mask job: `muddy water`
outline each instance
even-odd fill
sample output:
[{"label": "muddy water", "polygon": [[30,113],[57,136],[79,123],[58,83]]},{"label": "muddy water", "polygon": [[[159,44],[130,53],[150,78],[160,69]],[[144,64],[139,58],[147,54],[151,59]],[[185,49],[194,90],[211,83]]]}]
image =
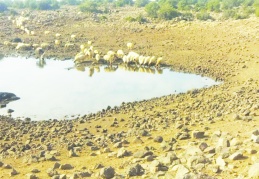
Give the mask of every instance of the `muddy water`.
[{"label": "muddy water", "polygon": [[7,109],[13,109],[12,117],[29,117],[35,120],[68,118],[74,115],[85,114],[92,112],[96,112],[109,106],[119,105],[123,102],[130,102],[138,100],[148,99],[176,93],[185,92],[191,89],[207,87],[218,84],[218,83],[209,78],[191,74],[174,72],[169,69],[141,68],[134,67],[114,66],[112,68],[105,66],[96,66],[91,68],[83,66],[75,68],[72,60],[60,61],[48,59],[41,63],[38,59],[27,59],[20,57],[7,57],[0,60],[0,92],[10,92],[15,94],[21,99],[10,103],[4,108],[0,109],[0,114],[7,114]]}]

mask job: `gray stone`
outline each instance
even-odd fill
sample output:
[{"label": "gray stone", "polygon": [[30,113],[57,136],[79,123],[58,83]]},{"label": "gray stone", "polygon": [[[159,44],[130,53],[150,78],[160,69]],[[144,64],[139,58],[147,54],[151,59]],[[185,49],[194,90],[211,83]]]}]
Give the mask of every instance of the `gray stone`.
[{"label": "gray stone", "polygon": [[248,174],[249,178],[259,178],[259,162],[258,162],[254,164],[249,168]]},{"label": "gray stone", "polygon": [[76,172],[75,174],[80,178],[91,177],[92,173],[91,175],[91,172],[87,171],[82,171],[80,172]]},{"label": "gray stone", "polygon": [[128,155],[130,153],[123,147],[119,149],[117,153],[117,158],[121,158]]},{"label": "gray stone", "polygon": [[258,130],[254,130],[252,133],[253,135],[258,136],[259,134],[259,130],[257,129]]},{"label": "gray stone", "polygon": [[211,153],[209,154],[215,153],[215,147],[210,146],[212,147],[207,147],[204,151],[204,153]]},{"label": "gray stone", "polygon": [[26,178],[29,179],[38,179],[38,177],[34,174],[28,173],[27,175],[26,173]]},{"label": "gray stone", "polygon": [[121,148],[122,146],[122,142],[118,142],[114,144],[113,147],[116,148]]},{"label": "gray stone", "polygon": [[73,151],[75,150],[69,150],[68,155],[68,157],[71,157],[69,158],[73,157],[77,157],[78,155]]},{"label": "gray stone", "polygon": [[12,166],[8,164],[4,164],[2,167],[6,169],[11,169],[12,167]]},{"label": "gray stone", "polygon": [[109,166],[109,167],[102,168],[100,171],[100,175],[102,178],[109,179],[114,177],[115,173],[115,171],[113,167]]},{"label": "gray stone", "polygon": [[55,175],[58,175],[58,172],[52,168],[48,168],[46,172],[47,172],[48,176],[51,177]]},{"label": "gray stone", "polygon": [[171,144],[167,142],[162,142],[160,145],[162,150],[164,151],[168,151],[166,152],[171,151],[172,151],[172,144]]},{"label": "gray stone", "polygon": [[162,143],[161,142],[163,141],[163,137],[162,136],[158,136],[154,138],[154,142]]},{"label": "gray stone", "polygon": [[41,171],[37,169],[32,169],[31,172],[34,173],[39,173]]},{"label": "gray stone", "polygon": [[230,158],[228,159],[233,160],[238,160],[243,158],[243,154],[242,153],[238,151],[239,152],[236,152],[228,157]]},{"label": "gray stone", "polygon": [[62,170],[69,170],[75,168],[70,164],[63,164],[62,166],[61,164],[59,168]]},{"label": "gray stone", "polygon": [[18,172],[13,168],[11,172],[10,171],[10,176],[13,176],[18,174]]},{"label": "gray stone", "polygon": [[203,142],[199,145],[200,150],[203,151],[208,147],[207,143]]},{"label": "gray stone", "polygon": [[56,159],[54,155],[49,154],[45,154],[45,159],[49,161],[56,161]]},{"label": "gray stone", "polygon": [[172,164],[173,161],[177,159],[178,159],[175,153],[171,152],[168,152],[166,156],[162,156],[158,157],[159,162],[163,164],[164,165],[168,166],[168,165]]},{"label": "gray stone", "polygon": [[144,168],[139,164],[137,164],[134,166],[129,168],[129,171],[127,172],[128,176],[131,176],[129,177],[134,176],[140,176],[144,174],[145,172]]},{"label": "gray stone", "polygon": [[136,158],[143,158],[150,155],[153,155],[153,152],[152,151],[142,150],[143,151],[138,151],[132,155]]},{"label": "gray stone", "polygon": [[204,133],[206,132],[197,131],[193,131],[192,134],[192,138],[197,139],[203,138],[204,137]]},{"label": "gray stone", "polygon": [[205,164],[210,162],[210,160],[203,156],[192,156],[188,158],[187,163],[188,167],[194,167],[198,164]]},{"label": "gray stone", "polygon": [[59,168],[61,164],[57,162],[56,161],[53,167],[53,169],[55,169]]}]

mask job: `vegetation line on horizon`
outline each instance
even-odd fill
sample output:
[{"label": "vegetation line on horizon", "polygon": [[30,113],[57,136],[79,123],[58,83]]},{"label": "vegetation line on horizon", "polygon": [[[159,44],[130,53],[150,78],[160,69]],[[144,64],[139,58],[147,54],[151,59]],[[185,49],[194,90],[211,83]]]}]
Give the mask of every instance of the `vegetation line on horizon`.
[{"label": "vegetation line on horizon", "polygon": [[[0,0],[0,12],[10,11],[11,14],[15,14],[15,8],[21,9],[42,10],[56,10],[65,5],[71,5],[78,6],[81,12],[109,14],[112,9],[119,7],[130,6],[140,7],[144,8],[146,13],[149,18],[157,19],[170,20],[179,17],[183,20],[191,21],[195,19],[203,20],[214,19],[211,13],[217,14],[221,13],[222,15],[221,19],[245,19],[250,17],[250,15],[254,14],[259,18],[259,0],[22,0]],[[127,21],[137,21],[143,23],[147,21],[141,13],[141,17],[136,18],[130,17],[126,18]]]}]

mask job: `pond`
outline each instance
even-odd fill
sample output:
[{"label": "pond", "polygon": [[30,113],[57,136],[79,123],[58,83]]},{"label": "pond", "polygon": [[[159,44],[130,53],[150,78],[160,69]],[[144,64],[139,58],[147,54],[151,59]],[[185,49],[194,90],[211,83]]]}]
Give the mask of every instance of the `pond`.
[{"label": "pond", "polygon": [[7,114],[7,109],[13,109],[12,117],[29,117],[34,120],[61,119],[70,117],[74,115],[81,115],[99,111],[108,107],[118,106],[123,102],[130,102],[153,98],[171,94],[181,93],[193,89],[197,89],[220,84],[209,78],[191,74],[174,72],[169,69],[141,68],[134,66],[130,67],[126,67],[122,65],[110,67],[106,66],[96,66],[88,67],[82,66],[75,68],[72,60],[66,60],[64,61],[48,59],[42,64],[38,59],[18,57],[6,57],[0,60],[0,92],[12,92],[21,99],[8,103],[6,107],[0,109],[0,114]]}]

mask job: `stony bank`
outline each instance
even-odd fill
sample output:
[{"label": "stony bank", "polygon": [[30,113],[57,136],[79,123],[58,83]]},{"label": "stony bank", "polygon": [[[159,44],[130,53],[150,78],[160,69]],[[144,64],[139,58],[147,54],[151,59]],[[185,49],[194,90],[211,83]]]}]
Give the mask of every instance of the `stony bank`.
[{"label": "stony bank", "polygon": [[[208,89],[192,90],[185,94],[172,95],[135,102],[123,103],[117,107],[104,109],[97,113],[78,116],[71,120],[56,119],[40,121],[21,120],[6,116],[0,116],[0,178],[178,178],[223,178],[259,178],[259,73],[259,31],[258,18],[251,18],[246,20],[202,22],[198,21],[186,22],[151,22],[143,24],[125,22],[123,18],[127,15],[136,13],[136,9],[125,9],[112,12],[106,20],[102,21],[100,17],[79,13],[77,9],[67,7],[59,11],[23,12],[32,19],[27,22],[27,27],[35,31],[35,35],[29,35],[17,28],[7,16],[1,16],[0,47],[0,52],[5,55],[17,55],[34,56],[34,50],[24,51],[16,51],[12,44],[6,45],[4,41],[12,42],[19,37],[23,42],[33,44],[49,43],[46,56],[63,60],[72,58],[79,50],[79,46],[89,40],[93,41],[94,46],[102,51],[122,49],[126,51],[126,42],[132,42],[136,45],[133,50],[139,53],[162,56],[165,64],[170,66],[177,71],[191,72],[208,76],[223,82],[221,85],[212,87]],[[55,46],[55,33],[60,33],[61,46]],[[67,42],[75,44],[69,48],[64,48]],[[72,42],[70,38],[73,33],[78,37]]]}]

